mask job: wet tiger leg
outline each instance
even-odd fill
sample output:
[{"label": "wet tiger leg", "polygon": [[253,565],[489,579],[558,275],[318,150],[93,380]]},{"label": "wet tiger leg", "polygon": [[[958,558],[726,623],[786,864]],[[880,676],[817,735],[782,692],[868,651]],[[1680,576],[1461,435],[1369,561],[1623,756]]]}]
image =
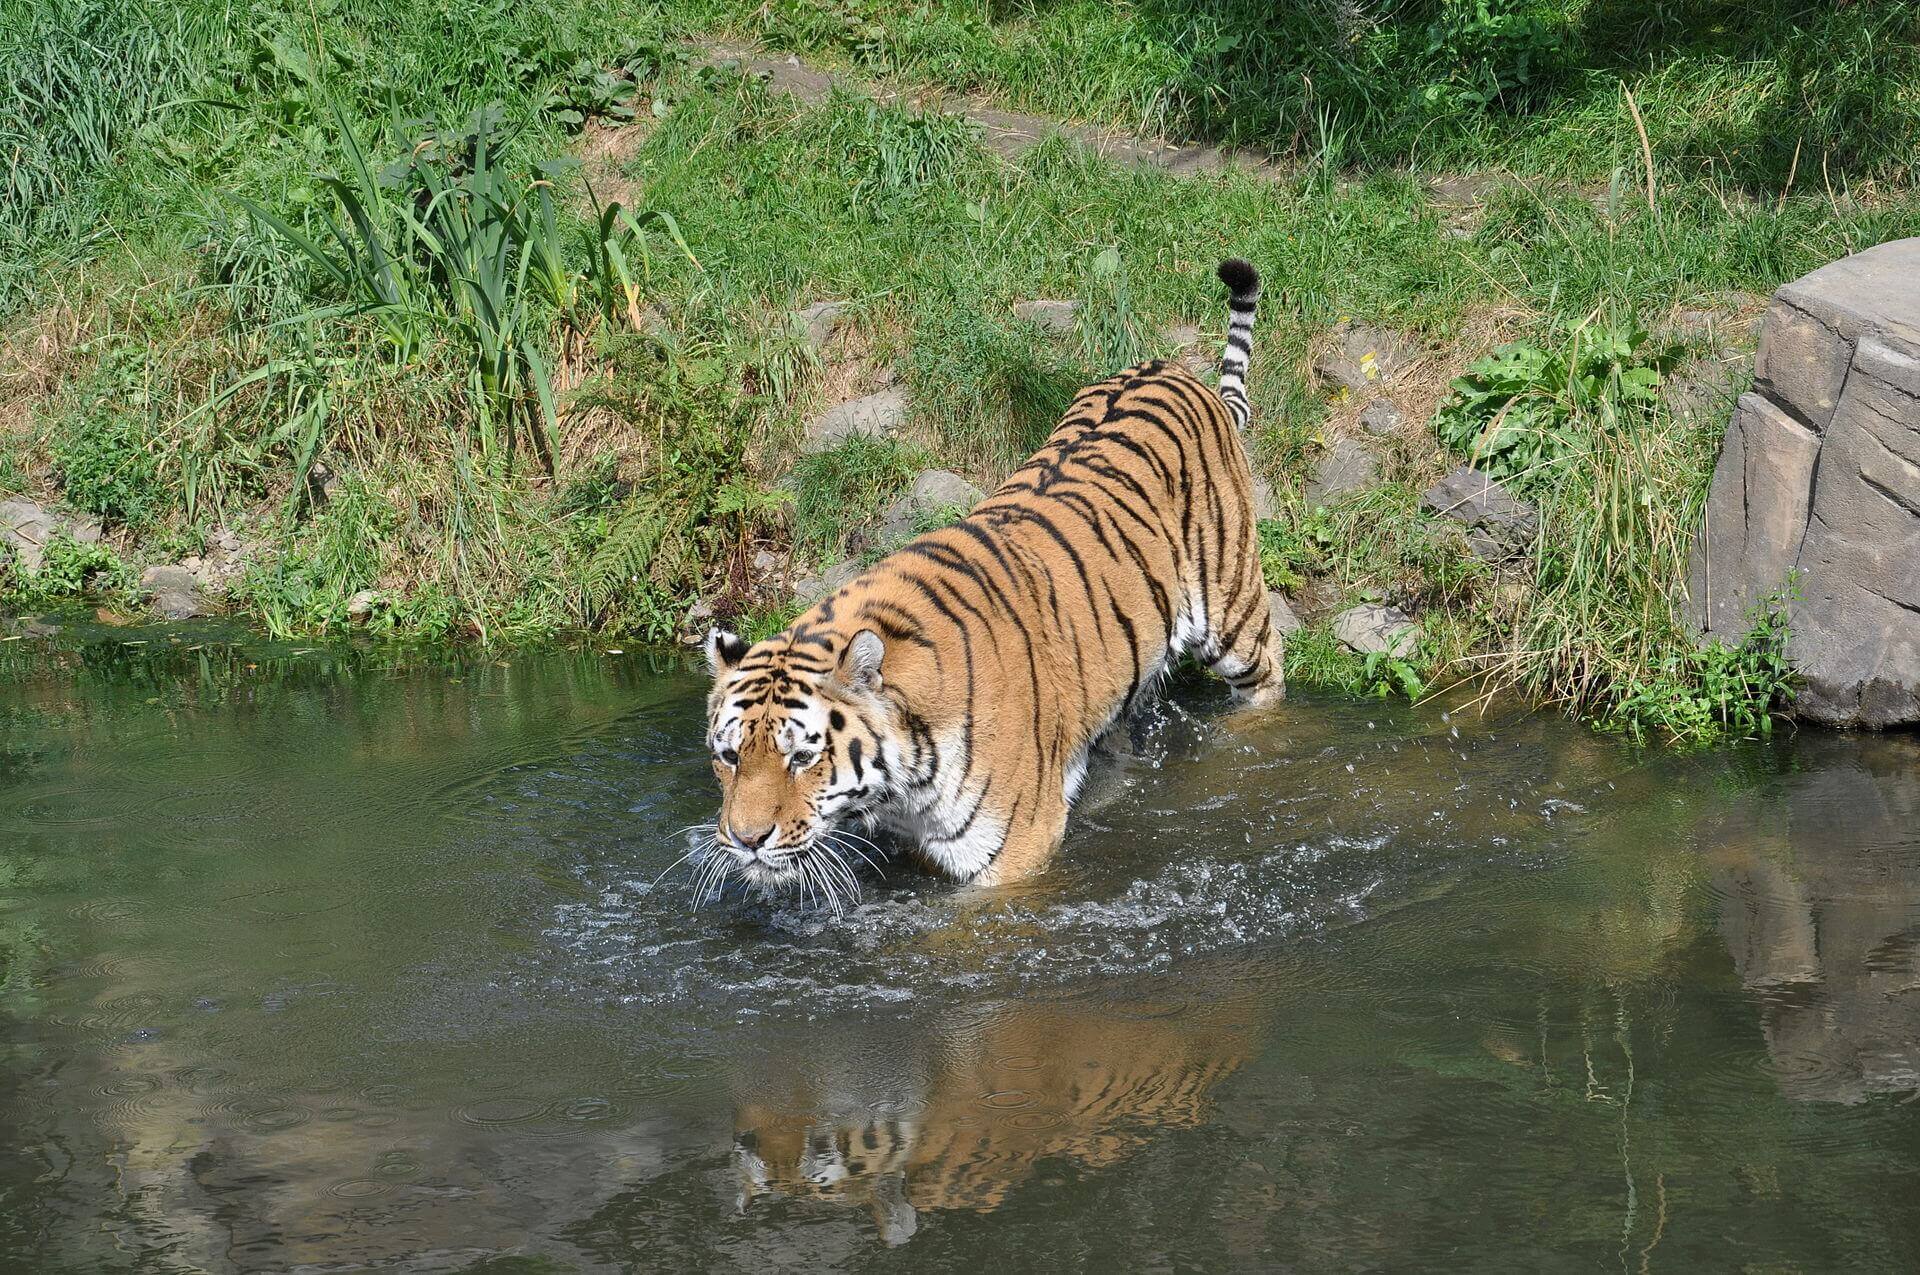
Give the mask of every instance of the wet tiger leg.
[{"label": "wet tiger leg", "polygon": [[1036,796],[1034,813],[1018,813],[1009,823],[1002,847],[988,867],[973,880],[972,886],[987,888],[1004,885],[1029,877],[1044,868],[1061,842],[1067,821],[1067,806],[1057,781],[1051,787],[1051,795],[1044,791]]},{"label": "wet tiger leg", "polygon": [[1255,574],[1241,585],[1239,606],[1211,622],[1208,642],[1202,653],[1209,668],[1227,682],[1237,700],[1255,709],[1280,702],[1285,696],[1282,635],[1273,627],[1264,581]]}]

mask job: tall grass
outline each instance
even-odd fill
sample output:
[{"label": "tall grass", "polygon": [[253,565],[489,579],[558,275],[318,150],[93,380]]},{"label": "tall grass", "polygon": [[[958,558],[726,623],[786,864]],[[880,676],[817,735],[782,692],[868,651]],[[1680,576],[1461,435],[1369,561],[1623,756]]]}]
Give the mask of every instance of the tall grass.
[{"label": "tall grass", "polygon": [[254,199],[242,202],[314,269],[326,306],[292,315],[287,323],[306,326],[349,315],[374,319],[396,364],[415,360],[429,333],[439,333],[470,354],[478,458],[493,473],[504,471],[517,440],[551,472],[558,447],[556,397],[546,347],[556,319],[583,330],[593,321],[622,322],[635,314],[644,270],[651,264],[648,228],[656,225],[686,252],[677,224],[667,214],[647,213],[643,221],[615,203],[599,210],[584,231],[584,254],[572,252],[557,214],[555,189],[570,190],[576,166],[555,159],[525,173],[505,164],[498,113],[485,109],[456,129],[394,124],[386,139],[395,158],[376,174],[345,113],[334,113],[344,172],[320,178],[338,208],[317,207],[309,214],[324,234],[317,238]]}]

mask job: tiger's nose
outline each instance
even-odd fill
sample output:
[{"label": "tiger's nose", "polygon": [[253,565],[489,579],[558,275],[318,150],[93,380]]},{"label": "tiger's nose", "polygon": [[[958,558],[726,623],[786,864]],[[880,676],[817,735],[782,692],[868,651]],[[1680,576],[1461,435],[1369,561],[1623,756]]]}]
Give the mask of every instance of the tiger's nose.
[{"label": "tiger's nose", "polygon": [[729,834],[736,845],[749,852],[757,850],[771,838],[775,830],[772,824],[756,829],[744,829],[738,825],[730,825]]}]

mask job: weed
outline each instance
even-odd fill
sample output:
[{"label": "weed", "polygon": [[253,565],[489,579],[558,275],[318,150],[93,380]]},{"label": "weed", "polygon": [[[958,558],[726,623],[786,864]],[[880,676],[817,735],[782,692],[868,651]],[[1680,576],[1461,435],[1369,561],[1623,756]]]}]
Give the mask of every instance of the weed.
[{"label": "weed", "polygon": [[1564,349],[1550,351],[1526,342],[1508,344],[1470,365],[1466,374],[1452,382],[1452,395],[1435,416],[1434,427],[1440,441],[1479,469],[1525,492],[1553,482],[1556,470],[1587,449],[1586,425],[1596,419],[1603,429],[1622,413],[1646,412],[1657,402],[1663,362],[1646,356],[1647,333],[1634,326],[1580,327],[1571,332]]},{"label": "weed", "polygon": [[1422,101],[1429,105],[1480,108],[1496,105],[1517,109],[1548,86],[1565,46],[1559,31],[1522,0],[1443,0],[1438,17],[1428,26],[1426,54],[1433,77],[1419,90]]},{"label": "weed", "polygon": [[1360,676],[1362,693],[1378,698],[1387,698],[1396,693],[1403,695],[1410,701],[1418,700],[1425,692],[1425,686],[1414,664],[1405,659],[1387,652],[1369,652],[1364,657]]},{"label": "weed", "polygon": [[1091,377],[1100,377],[1139,363],[1151,347],[1134,310],[1125,264],[1118,248],[1108,246],[1093,256],[1087,268],[1076,318],[1076,331],[1083,359]]},{"label": "weed", "polygon": [[10,599],[17,607],[43,607],[94,595],[106,596],[130,594],[133,581],[130,571],[109,546],[97,542],[83,543],[63,535],[52,538],[44,547],[41,564],[37,570],[29,572],[15,570]]},{"label": "weed", "polygon": [[173,494],[161,481],[155,434],[149,417],[150,395],[140,351],[122,345],[111,350],[99,363],[81,409],[60,419],[50,437],[49,454],[67,500],[73,506],[121,524],[142,528],[169,504]]},{"label": "weed", "polygon": [[957,168],[973,153],[973,124],[962,116],[883,105],[870,98],[837,92],[825,109],[825,144],[838,172],[849,182],[853,203],[876,217],[889,217],[922,189],[951,186]]},{"label": "weed", "polygon": [[1716,638],[1704,646],[1683,648],[1668,655],[1655,669],[1627,689],[1602,719],[1602,724],[1642,742],[1650,733],[1678,743],[1707,743],[1723,738],[1770,737],[1776,714],[1791,705],[1795,695],[1794,674],[1786,657],[1787,611],[1794,592],[1791,584],[1756,605],[1749,617],[1751,626],[1740,642],[1730,647]]},{"label": "weed", "polygon": [[869,525],[925,465],[926,457],[899,441],[857,434],[831,449],[803,457],[794,472],[795,501],[793,535],[795,546],[825,561],[833,561],[848,552],[851,531]]}]

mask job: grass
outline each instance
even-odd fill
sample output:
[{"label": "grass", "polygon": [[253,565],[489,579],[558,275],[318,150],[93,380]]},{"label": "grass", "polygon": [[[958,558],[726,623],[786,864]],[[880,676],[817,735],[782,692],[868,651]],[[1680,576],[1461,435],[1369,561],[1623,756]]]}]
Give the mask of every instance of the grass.
[{"label": "grass", "polygon": [[[0,16],[0,138],[14,157],[0,200],[0,399],[26,427],[0,427],[0,486],[99,513],[122,565],[197,552],[223,528],[264,544],[231,603],[276,633],[365,626],[392,634],[530,640],[579,629],[671,642],[697,602],[758,632],[791,612],[783,581],[868,550],[863,531],[920,467],[942,463],[986,486],[1033,447],[1080,384],[1146,354],[1171,353],[1174,325],[1222,326],[1213,262],[1243,254],[1269,279],[1254,365],[1255,455],[1283,498],[1262,539],[1269,580],[1328,609],[1370,597],[1421,612],[1424,641],[1404,667],[1352,658],[1311,627],[1288,655],[1292,677],[1399,694],[1471,675],[1660,735],[1759,730],[1730,705],[1777,698],[1765,636],[1729,654],[1695,655],[1673,606],[1718,429],[1680,427],[1655,381],[1695,354],[1662,320],[1733,290],[1759,294],[1840,254],[1920,230],[1911,159],[1920,136],[1920,70],[1907,6],[1668,3],[1637,19],[1600,0],[1392,5],[1211,3],[883,6],[859,0],[681,1],[650,8],[494,0],[450,28],[419,6],[194,0],[159,15],[121,0],[28,0]],[[692,68],[674,40],[701,31],[749,37],[907,85],[938,85],[1080,120],[1261,147],[1294,163],[1288,176],[1187,179],[1117,168],[1057,140],[1002,160],[963,121],[842,90],[808,109],[727,68]],[[1318,391],[1307,369],[1321,334],[1348,315],[1408,332],[1459,382],[1432,424],[1382,447],[1383,483],[1317,510],[1298,499],[1314,460],[1353,406]],[[1528,561],[1495,571],[1418,506],[1423,485],[1465,455],[1518,476],[1545,528]],[[799,457],[802,420],[893,377],[914,405],[906,438]],[[1420,173],[1488,173],[1487,207],[1464,231],[1431,204]],[[851,328],[821,353],[791,314],[822,297],[847,302]],[[1049,334],[1015,317],[1018,301],[1077,299],[1073,331]],[[15,576],[15,603],[48,596]]]}]

